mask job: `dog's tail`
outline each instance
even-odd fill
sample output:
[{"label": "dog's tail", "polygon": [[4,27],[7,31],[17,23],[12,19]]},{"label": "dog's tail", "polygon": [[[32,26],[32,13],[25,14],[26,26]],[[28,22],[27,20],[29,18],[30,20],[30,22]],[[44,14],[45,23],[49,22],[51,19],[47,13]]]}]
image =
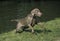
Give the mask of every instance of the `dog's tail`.
[{"label": "dog's tail", "polygon": [[11,21],[15,21],[18,22],[20,20],[16,19],[12,19]]}]

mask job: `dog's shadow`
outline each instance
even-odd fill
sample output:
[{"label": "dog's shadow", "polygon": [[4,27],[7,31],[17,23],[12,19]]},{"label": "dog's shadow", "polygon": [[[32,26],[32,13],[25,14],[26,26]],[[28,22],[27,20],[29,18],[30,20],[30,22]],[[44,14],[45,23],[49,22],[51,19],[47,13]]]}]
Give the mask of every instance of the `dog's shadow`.
[{"label": "dog's shadow", "polygon": [[[39,30],[35,29],[34,31],[36,32],[33,32],[37,34],[38,33],[48,33],[53,31],[51,30]],[[26,32],[31,32],[31,30],[23,30]]]}]

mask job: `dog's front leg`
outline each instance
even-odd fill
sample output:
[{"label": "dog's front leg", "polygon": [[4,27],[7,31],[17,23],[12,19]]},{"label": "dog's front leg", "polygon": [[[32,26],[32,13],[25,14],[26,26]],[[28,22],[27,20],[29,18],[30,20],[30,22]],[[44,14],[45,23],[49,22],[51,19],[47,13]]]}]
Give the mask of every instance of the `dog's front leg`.
[{"label": "dog's front leg", "polygon": [[28,26],[31,28],[32,32],[33,34],[34,32],[34,31],[33,27],[29,24]]}]

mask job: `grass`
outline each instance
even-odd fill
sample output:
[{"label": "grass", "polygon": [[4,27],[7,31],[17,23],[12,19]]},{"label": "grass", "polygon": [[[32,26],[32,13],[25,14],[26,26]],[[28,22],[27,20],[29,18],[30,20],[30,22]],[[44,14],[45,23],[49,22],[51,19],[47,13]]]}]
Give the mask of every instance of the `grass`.
[{"label": "grass", "polygon": [[[42,31],[37,32],[37,34],[33,34],[30,32],[25,32],[25,31],[19,34],[16,34],[15,31],[16,30],[14,30],[0,34],[0,41],[58,41],[59,40],[60,41],[60,24],[59,26],[60,22],[60,18],[57,19],[57,18],[54,20],[52,20],[45,23],[44,26],[47,30],[44,32],[40,32]],[[34,29],[37,30],[41,30],[40,25],[39,24],[35,26]],[[47,31],[50,30],[52,32]],[[43,21],[43,23],[44,23],[44,22]]]},{"label": "grass", "polygon": [[[55,5],[53,5],[54,3],[52,2],[52,4],[51,3],[47,2],[48,4],[46,6],[41,5],[41,7],[39,6],[39,4],[37,5],[38,6],[38,9],[40,7],[43,12],[43,16],[42,16],[43,21],[41,22],[41,25],[40,24],[38,24],[34,26],[34,27],[36,34],[33,34],[30,32],[29,31],[25,31],[21,33],[17,33],[17,34],[15,32],[16,23],[15,22],[12,23],[12,22],[10,22],[10,19],[14,19],[15,18],[16,19],[16,17],[19,18],[23,17],[27,15],[26,13],[28,13],[31,8],[34,8],[35,6],[33,3],[31,7],[31,4],[29,5],[29,3],[28,4],[27,3],[25,4],[26,5],[26,7],[24,7],[24,5],[22,5],[24,3],[18,4],[17,6],[13,4],[12,4],[12,6],[11,5],[10,6],[8,5],[8,7],[4,5],[2,7],[0,10],[1,12],[0,13],[2,13],[2,14],[0,14],[0,41],[60,41],[60,15],[58,14],[60,12],[60,10],[58,9],[58,5],[56,6],[56,4]],[[42,30],[43,28],[46,28],[46,30]],[[55,8],[57,8],[55,12]],[[17,15],[21,15],[21,16],[17,16]],[[18,11],[17,13],[16,11]],[[55,7],[53,8],[53,7]],[[25,9],[25,8],[27,8]],[[1,10],[1,9],[3,9]],[[51,9],[53,9],[51,10]],[[44,26],[43,25],[44,24]],[[42,27],[44,27],[42,28]],[[4,6],[5,6],[5,7]],[[25,10],[25,11],[24,11]],[[4,11],[4,12],[3,11]],[[58,12],[58,13],[57,12]],[[24,14],[24,15],[23,15]],[[47,17],[46,16],[47,16]],[[46,18],[45,18],[46,17]]]}]

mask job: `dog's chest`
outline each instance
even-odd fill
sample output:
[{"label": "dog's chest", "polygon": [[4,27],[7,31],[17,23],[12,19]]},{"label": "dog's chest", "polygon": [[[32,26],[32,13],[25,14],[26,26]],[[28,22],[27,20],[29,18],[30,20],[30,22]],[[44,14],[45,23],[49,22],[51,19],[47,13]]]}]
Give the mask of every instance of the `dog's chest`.
[{"label": "dog's chest", "polygon": [[27,24],[31,24],[33,18],[32,17],[28,17],[26,20]]}]

